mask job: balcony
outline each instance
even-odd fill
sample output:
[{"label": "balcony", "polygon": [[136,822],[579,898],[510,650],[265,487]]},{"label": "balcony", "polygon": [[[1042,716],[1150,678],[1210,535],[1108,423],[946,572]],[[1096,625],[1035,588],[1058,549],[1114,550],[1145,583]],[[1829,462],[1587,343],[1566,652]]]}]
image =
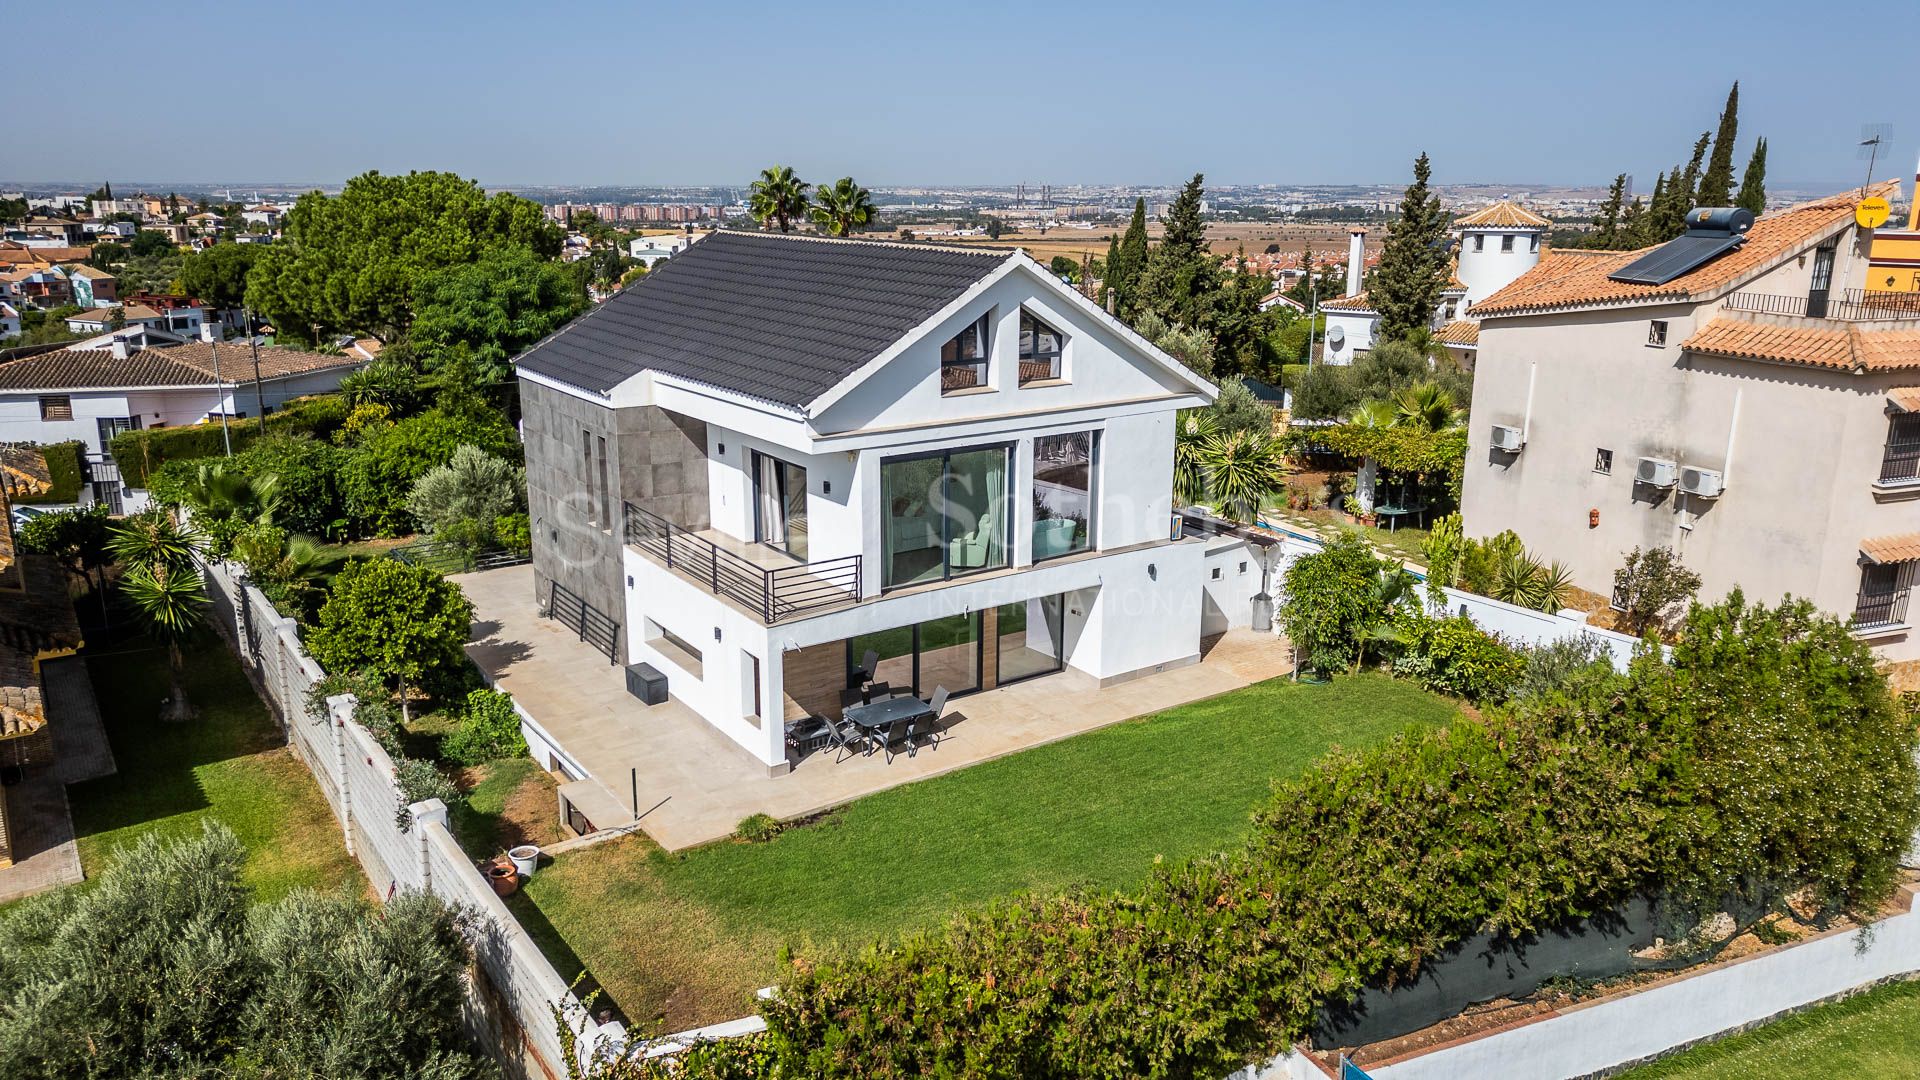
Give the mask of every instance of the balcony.
[{"label": "balcony", "polygon": [[1888,293],[1848,289],[1836,296],[1824,291],[1815,291],[1802,295],[1737,292],[1727,296],[1723,304],[1726,310],[1788,317],[1825,319],[1850,322],[1920,320],[1920,293]]},{"label": "balcony", "polygon": [[709,591],[748,610],[768,624],[860,601],[861,555],[805,563],[765,545],[746,544],[707,530],[693,531],[628,502],[624,505],[626,542],[659,563]]}]

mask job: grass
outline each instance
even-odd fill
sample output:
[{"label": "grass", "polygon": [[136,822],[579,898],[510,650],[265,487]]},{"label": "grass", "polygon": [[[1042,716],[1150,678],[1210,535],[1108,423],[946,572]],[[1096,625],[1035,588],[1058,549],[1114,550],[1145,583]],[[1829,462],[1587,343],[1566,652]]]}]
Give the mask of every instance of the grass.
[{"label": "grass", "polygon": [[1052,892],[1078,885],[1127,889],[1143,882],[1156,858],[1180,859],[1233,844],[1275,779],[1291,778],[1335,745],[1364,747],[1414,725],[1438,725],[1455,714],[1454,704],[1387,677],[1361,676],[1313,687],[1276,680],[867,797],[765,844],[725,843],[670,856],[637,836],[566,854],[533,878],[515,902],[517,914],[565,975],[588,969],[633,1021],[674,1029],[736,1016],[750,1009],[750,991],[775,980],[780,945],[855,946],[884,935],[937,924],[956,909],[1022,890]]},{"label": "grass", "polygon": [[169,724],[158,720],[159,702],[169,691],[166,655],[136,638],[117,652],[88,656],[87,665],[118,768],[117,775],[73,786],[69,791],[82,867],[90,879],[110,865],[120,849],[149,834],[180,838],[197,833],[203,821],[216,820],[231,828],[249,852],[243,878],[261,902],[272,901],[301,886],[365,888],[363,876],[345,850],[339,828],[309,772],[286,746],[277,726],[231,653],[217,640],[206,639],[187,652],[187,693],[199,714],[186,724]]},{"label": "grass", "polygon": [[1746,1080],[1755,1076],[1773,1080],[1826,1080],[1831,1077],[1845,1077],[1849,1080],[1905,1080],[1920,1074],[1920,982],[1905,982],[1882,987],[1836,1003],[1820,1006],[1624,1074],[1621,1080]]}]

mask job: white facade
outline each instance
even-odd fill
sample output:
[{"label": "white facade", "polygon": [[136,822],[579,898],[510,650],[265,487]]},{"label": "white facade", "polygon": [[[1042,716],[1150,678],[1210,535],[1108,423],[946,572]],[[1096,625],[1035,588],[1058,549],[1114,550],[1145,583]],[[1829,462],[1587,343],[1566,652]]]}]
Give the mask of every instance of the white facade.
[{"label": "white facade", "polygon": [[[1205,611],[1208,540],[1176,538],[1171,494],[1175,411],[1209,403],[1214,389],[1023,256],[1013,259],[805,409],[793,411],[647,370],[616,387],[602,403],[614,409],[651,407],[704,422],[707,526],[703,531],[730,551],[757,552],[755,564],[801,568],[838,583],[840,602],[775,620],[719,595],[697,565],[670,569],[656,553],[641,550],[630,524],[623,552],[626,656],[667,674],[671,694],[771,769],[786,764],[785,723],[796,707],[795,665],[805,663],[817,684],[823,663],[836,674],[840,644],[858,636],[964,616],[985,636],[988,612],[1022,606],[1029,647],[1053,648],[1054,634],[1042,612],[1058,611],[1058,663],[1110,682],[1197,661]],[[886,487],[909,459],[970,450],[1004,463],[1004,493],[993,494],[975,530],[1004,537],[1004,558],[933,580],[889,582],[888,558],[902,559],[903,495]],[[755,494],[756,457],[804,470],[805,559],[765,549]],[[1057,493],[1036,478],[1036,446],[1052,436],[1085,436],[1093,458],[1082,474],[1091,490],[1083,523],[1040,511]],[[943,394],[940,346],[985,316],[991,330],[982,385]],[[1019,341],[1022,310],[1066,335],[1059,378],[1020,380]],[[1062,533],[1034,520],[1068,524],[1084,550],[1060,550]],[[523,370],[520,378],[576,397],[597,398]],[[1215,598],[1221,611],[1244,604]],[[858,557],[857,596],[850,562]]]},{"label": "white facade", "polygon": [[1538,264],[1546,230],[1542,228],[1513,226],[1474,226],[1462,229],[1456,275],[1466,287],[1464,308],[1493,294]]}]

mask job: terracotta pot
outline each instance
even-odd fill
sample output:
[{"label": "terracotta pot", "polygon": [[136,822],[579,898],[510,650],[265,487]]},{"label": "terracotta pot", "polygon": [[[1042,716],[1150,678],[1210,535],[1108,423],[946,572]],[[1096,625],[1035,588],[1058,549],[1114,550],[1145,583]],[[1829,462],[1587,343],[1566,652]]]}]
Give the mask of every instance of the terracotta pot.
[{"label": "terracotta pot", "polygon": [[489,884],[498,896],[503,897],[509,896],[516,892],[519,886],[519,877],[513,865],[509,862],[496,862],[488,865],[483,872]]}]

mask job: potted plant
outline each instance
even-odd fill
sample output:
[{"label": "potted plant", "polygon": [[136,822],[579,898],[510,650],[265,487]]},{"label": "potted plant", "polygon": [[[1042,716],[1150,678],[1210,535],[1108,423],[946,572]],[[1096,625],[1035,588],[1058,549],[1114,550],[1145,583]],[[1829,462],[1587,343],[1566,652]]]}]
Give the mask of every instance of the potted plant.
[{"label": "potted plant", "polygon": [[485,865],[483,875],[497,896],[504,898],[516,892],[519,886],[519,876],[512,862],[508,860],[496,858]]}]

